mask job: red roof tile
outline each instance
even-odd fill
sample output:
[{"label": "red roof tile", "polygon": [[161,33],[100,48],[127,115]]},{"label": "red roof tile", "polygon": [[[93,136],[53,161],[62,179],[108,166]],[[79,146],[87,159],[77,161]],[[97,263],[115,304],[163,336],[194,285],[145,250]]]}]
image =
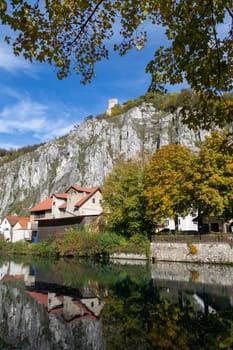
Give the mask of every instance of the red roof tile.
[{"label": "red roof tile", "polygon": [[93,190],[97,188],[98,187],[92,188],[87,188],[74,185],[70,186],[66,191],[66,193],[72,188],[77,191],[80,192],[85,192],[89,193],[93,191]]},{"label": "red roof tile", "polygon": [[27,229],[27,226],[30,221],[30,218],[28,217],[18,217],[18,221],[21,226],[23,229]]},{"label": "red roof tile", "polygon": [[5,218],[7,219],[11,226],[14,226],[18,221],[18,216],[6,216]]},{"label": "red roof tile", "polygon": [[15,276],[9,275],[5,275],[1,280],[1,282],[12,282],[22,280],[24,280],[24,275],[22,274],[18,274],[20,275],[13,275]]},{"label": "red roof tile", "polygon": [[30,209],[30,212],[42,211],[47,210],[51,210],[52,208],[52,199],[53,198],[49,197],[47,198],[41,202]]},{"label": "red roof tile", "polygon": [[15,225],[18,221],[19,223],[22,227],[23,228],[27,228],[27,224],[30,220],[30,218],[28,217],[12,216],[6,216],[2,221],[6,218],[12,227],[15,226]]},{"label": "red roof tile", "polygon": [[65,193],[62,194],[58,193],[54,193],[53,196],[57,197],[55,198],[63,199],[67,199],[67,194]]},{"label": "red roof tile", "polygon": [[26,290],[25,292],[40,303],[41,304],[42,304],[47,307],[48,305],[48,294],[41,293],[39,292]]}]

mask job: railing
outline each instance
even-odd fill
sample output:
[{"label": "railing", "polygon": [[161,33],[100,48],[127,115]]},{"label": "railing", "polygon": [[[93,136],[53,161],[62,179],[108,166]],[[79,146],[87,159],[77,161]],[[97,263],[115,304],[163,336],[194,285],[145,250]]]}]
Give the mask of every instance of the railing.
[{"label": "railing", "polygon": [[186,234],[188,235],[182,235],[172,234],[162,235],[156,234],[152,236],[151,241],[154,243],[164,243],[162,242],[171,243],[218,243],[216,242],[223,243],[227,243],[233,245],[233,234],[229,233],[221,234],[216,234],[200,234],[192,235]]}]

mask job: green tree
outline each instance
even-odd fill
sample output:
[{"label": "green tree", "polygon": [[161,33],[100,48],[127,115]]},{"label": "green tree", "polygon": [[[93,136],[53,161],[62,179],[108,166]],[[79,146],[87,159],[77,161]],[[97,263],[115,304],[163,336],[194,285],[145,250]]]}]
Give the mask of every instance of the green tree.
[{"label": "green tree", "polygon": [[195,184],[195,189],[194,193],[195,201],[194,206],[198,208],[202,214],[210,216],[216,216],[223,219],[225,221],[233,217],[233,151],[232,140],[230,136],[223,132],[215,131],[211,136],[206,138],[205,142],[202,145],[198,157],[196,158],[196,162],[193,180]]},{"label": "green tree", "polygon": [[145,187],[144,193],[147,200],[147,214],[154,222],[159,223],[164,220],[166,216],[174,218],[177,226],[177,220],[178,214],[186,215],[192,206],[193,182],[193,162],[195,157],[187,147],[173,144],[172,145],[162,146],[153,156],[146,168]]},{"label": "green tree", "polygon": [[[95,74],[94,66],[96,62],[109,57],[110,40],[119,28],[119,32],[121,39],[119,45],[115,44],[113,48],[123,55],[132,48],[139,50],[143,49],[146,44],[147,38],[146,25],[151,22],[156,37],[157,25],[164,26],[169,45],[156,50],[154,56],[147,66],[146,71],[152,74],[150,89],[154,91],[164,91],[164,86],[168,83],[175,84],[187,81],[194,90],[199,92],[204,108],[211,100],[210,107],[216,99],[221,105],[222,119],[229,120],[228,110],[230,106],[225,106],[224,100],[219,97],[219,92],[231,91],[233,84],[233,69],[232,26],[233,21],[232,0],[224,0],[220,1],[212,0],[146,0],[65,0],[61,2],[54,0],[35,1],[15,0],[0,0],[0,18],[3,24],[8,25],[17,33],[14,39],[6,37],[7,43],[12,41],[14,53],[18,55],[22,53],[26,59],[47,62],[57,67],[57,75],[61,79],[69,74],[72,69],[82,76],[82,82],[89,82]],[[209,115],[205,114],[205,120],[215,120],[214,112]],[[192,113],[192,118],[198,124],[196,113]]]},{"label": "green tree", "polygon": [[145,218],[145,199],[143,193],[144,178],[142,160],[132,160],[126,161],[120,158],[116,163],[111,173],[107,177],[103,186],[103,204],[104,216],[108,223],[110,229],[118,233],[129,237],[135,234],[149,233],[149,225]]}]

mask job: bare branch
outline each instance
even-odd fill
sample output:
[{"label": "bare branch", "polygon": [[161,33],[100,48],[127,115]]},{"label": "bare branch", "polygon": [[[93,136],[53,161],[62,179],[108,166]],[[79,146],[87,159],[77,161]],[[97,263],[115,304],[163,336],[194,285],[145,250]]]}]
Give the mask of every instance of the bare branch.
[{"label": "bare branch", "polygon": [[217,60],[218,78],[218,83],[217,81],[218,86],[218,90],[220,90],[221,71],[220,56],[220,52],[218,43],[216,27],[215,23],[214,10],[214,5],[213,0],[211,0],[211,13],[213,26],[213,30],[215,42],[215,45],[217,49]]},{"label": "bare branch", "polygon": [[83,32],[85,28],[90,21],[93,16],[99,7],[104,1],[105,0],[100,0],[96,5],[93,10],[88,17],[81,27],[79,31],[73,40],[71,44],[72,45],[80,36]]}]

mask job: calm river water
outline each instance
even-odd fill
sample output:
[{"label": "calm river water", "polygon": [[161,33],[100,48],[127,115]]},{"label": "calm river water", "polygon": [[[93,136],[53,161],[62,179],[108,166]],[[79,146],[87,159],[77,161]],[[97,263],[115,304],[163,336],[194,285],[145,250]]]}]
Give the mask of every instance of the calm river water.
[{"label": "calm river water", "polygon": [[49,349],[88,350],[140,350],[154,349],[185,350],[202,350],[233,349],[233,267],[228,266],[168,263],[147,264],[143,262],[117,261],[104,264],[83,260],[53,260],[40,259],[32,261],[28,260],[0,261],[0,349],[35,349],[45,350]]}]

